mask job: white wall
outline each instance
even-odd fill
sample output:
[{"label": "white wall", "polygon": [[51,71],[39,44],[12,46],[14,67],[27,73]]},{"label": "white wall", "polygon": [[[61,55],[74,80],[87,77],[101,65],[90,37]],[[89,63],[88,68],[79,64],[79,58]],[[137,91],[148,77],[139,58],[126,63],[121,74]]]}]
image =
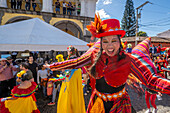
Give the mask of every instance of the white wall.
[{"label": "white wall", "polygon": [[48,12],[52,13],[53,11],[52,6],[53,0],[43,0],[42,12]]},{"label": "white wall", "polygon": [[4,7],[7,8],[7,0],[0,0],[0,7]]},{"label": "white wall", "polygon": [[99,0],[81,0],[81,11],[80,15],[82,16],[93,17],[94,19],[96,7],[96,2]]}]

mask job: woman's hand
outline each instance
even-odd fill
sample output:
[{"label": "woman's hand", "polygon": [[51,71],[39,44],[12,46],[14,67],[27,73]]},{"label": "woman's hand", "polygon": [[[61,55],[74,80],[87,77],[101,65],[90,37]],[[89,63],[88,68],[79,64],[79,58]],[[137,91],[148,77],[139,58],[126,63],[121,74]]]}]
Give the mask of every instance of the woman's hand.
[{"label": "woman's hand", "polygon": [[2,102],[6,101],[8,99],[6,98],[2,98],[1,101]]},{"label": "woman's hand", "polygon": [[7,100],[14,100],[16,98],[9,97],[5,97],[7,98],[2,98],[1,97],[0,102],[3,102]]},{"label": "woman's hand", "polygon": [[50,68],[50,65],[48,64],[42,65],[46,68]]},{"label": "woman's hand", "polygon": [[162,96],[161,92],[158,92],[158,95],[161,96]]}]

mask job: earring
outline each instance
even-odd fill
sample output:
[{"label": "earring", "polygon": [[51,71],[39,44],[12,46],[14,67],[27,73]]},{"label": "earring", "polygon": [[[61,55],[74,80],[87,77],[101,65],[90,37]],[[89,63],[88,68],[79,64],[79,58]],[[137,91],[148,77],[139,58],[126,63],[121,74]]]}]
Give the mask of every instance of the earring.
[{"label": "earring", "polygon": [[120,51],[119,54],[121,57],[123,53],[123,51]]}]

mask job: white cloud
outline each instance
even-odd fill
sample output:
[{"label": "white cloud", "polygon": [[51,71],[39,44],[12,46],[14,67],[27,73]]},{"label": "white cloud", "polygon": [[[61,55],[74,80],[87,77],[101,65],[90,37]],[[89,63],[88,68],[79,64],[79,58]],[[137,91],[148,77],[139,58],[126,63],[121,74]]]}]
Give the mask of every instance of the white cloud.
[{"label": "white cloud", "polygon": [[105,10],[103,9],[99,10],[96,10],[96,14],[99,13],[101,19],[102,18],[110,18],[110,15],[106,14]]},{"label": "white cloud", "polygon": [[105,5],[111,4],[112,2],[112,0],[104,0],[103,3]]},{"label": "white cloud", "polygon": [[99,0],[95,3],[98,4],[100,0]]}]

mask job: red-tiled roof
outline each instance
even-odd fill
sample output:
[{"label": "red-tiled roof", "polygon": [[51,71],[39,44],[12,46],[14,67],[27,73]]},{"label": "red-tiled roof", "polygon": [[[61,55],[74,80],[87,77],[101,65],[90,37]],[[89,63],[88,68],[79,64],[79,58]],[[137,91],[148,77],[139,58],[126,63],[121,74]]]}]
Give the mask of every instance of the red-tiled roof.
[{"label": "red-tiled roof", "polygon": [[[170,38],[154,37],[151,37],[151,42],[159,42],[162,43],[160,42],[170,43]],[[135,42],[136,37],[126,37],[121,39],[123,40],[121,41],[126,42],[124,41],[131,42]],[[142,41],[148,37],[139,37],[139,40],[137,41]]]}]

